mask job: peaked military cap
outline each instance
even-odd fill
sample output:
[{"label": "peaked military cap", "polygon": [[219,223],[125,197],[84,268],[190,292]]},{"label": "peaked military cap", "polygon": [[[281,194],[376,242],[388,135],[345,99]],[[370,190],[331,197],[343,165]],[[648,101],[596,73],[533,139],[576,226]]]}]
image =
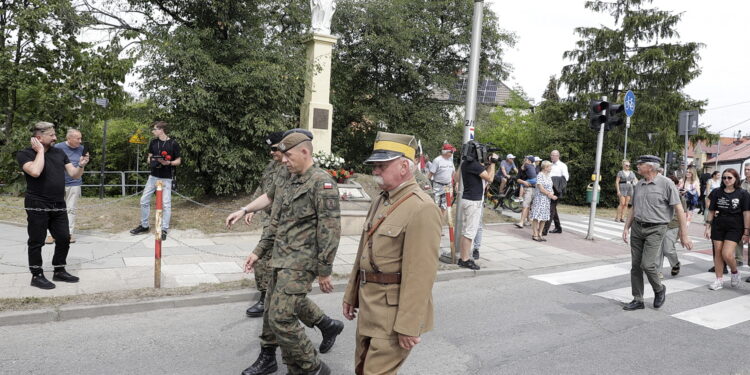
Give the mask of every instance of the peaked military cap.
[{"label": "peaked military cap", "polygon": [[269,133],[265,141],[267,145],[271,146],[272,145],[278,144],[283,138],[284,132],[279,131],[275,132]]},{"label": "peaked military cap", "polygon": [[653,163],[657,163],[661,164],[662,160],[657,156],[651,155],[644,155],[640,156],[637,162],[637,164],[646,163],[650,162]]},{"label": "peaked military cap", "polygon": [[307,136],[304,132],[295,132],[287,131],[285,136],[280,142],[278,146],[280,151],[285,152],[293,148],[303,142],[312,140],[312,138]]},{"label": "peaked military cap", "polygon": [[413,161],[416,153],[417,142],[414,136],[401,134],[382,132],[377,132],[372,154],[364,163],[369,164],[377,162],[390,161],[402,156],[407,158]]}]

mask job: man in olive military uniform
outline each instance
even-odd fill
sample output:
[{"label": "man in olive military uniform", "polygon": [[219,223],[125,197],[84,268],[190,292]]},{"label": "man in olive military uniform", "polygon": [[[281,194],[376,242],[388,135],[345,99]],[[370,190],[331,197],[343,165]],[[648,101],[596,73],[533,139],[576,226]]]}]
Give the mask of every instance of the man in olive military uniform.
[{"label": "man in olive military uniform", "polygon": [[281,346],[282,356],[290,374],[330,374],[330,369],[319,359],[316,351],[298,321],[303,315],[321,317],[316,324],[319,328],[340,331],[344,328],[323,314],[319,307],[306,296],[312,290],[312,283],[316,277],[324,294],[334,291],[331,277],[332,267],[340,236],[340,214],[338,189],[330,175],[313,164],[311,138],[308,132],[295,130],[287,133],[279,144],[279,150],[283,152],[282,160],[291,174],[285,194],[270,197],[273,201],[271,228],[272,240],[265,234],[253,253],[249,256],[245,266],[246,270],[251,270],[258,259],[262,258],[267,251],[272,251],[271,266],[273,270],[267,293],[263,332],[261,336],[261,352],[258,359],[244,374],[269,374],[276,371],[275,346]]},{"label": "man in olive military uniform", "polygon": [[630,238],[631,254],[631,286],[634,299],[622,308],[627,311],[644,309],[643,295],[644,291],[643,273],[645,272],[655,294],[653,304],[653,308],[660,308],[665,301],[666,293],[666,286],[662,284],[658,275],[657,260],[663,238],[668,224],[676,213],[680,229],[680,241],[688,250],[692,249],[692,242],[688,235],[686,219],[675,184],[670,180],[657,172],[660,167],[661,160],[658,156],[645,155],[640,157],[637,163],[638,172],[643,178],[634,187],[632,213],[625,224],[622,236],[624,242],[628,243],[629,229],[633,228]]},{"label": "man in olive military uniform", "polygon": [[414,161],[416,141],[413,136],[379,132],[376,138],[373,154],[364,162],[373,165],[373,173],[375,180],[383,191],[371,206],[366,219],[355,262],[343,300],[343,315],[350,320],[358,316],[356,339],[355,374],[396,374],[414,346],[420,342],[422,334],[433,328],[432,287],[436,277],[441,233],[441,213],[431,196],[423,192],[413,177],[416,168]]},{"label": "man in olive military uniform", "polygon": [[[269,147],[272,160],[268,163],[261,175],[260,183],[254,195],[256,200],[265,193],[267,195],[269,189],[274,189],[275,177],[282,172],[286,172],[286,168],[281,161],[282,159],[282,154],[278,149],[278,144],[282,139],[284,132],[271,132],[264,141]],[[248,317],[262,317],[264,310],[264,302],[271,271],[270,266],[271,251],[265,253],[263,258],[259,259],[254,266],[254,277],[256,284],[256,288],[260,293],[259,300],[245,311]],[[245,218],[245,222],[249,225],[255,213],[250,211],[245,207],[229,215],[225,221],[226,226],[231,229],[231,226],[243,217]],[[263,230],[265,233],[269,229],[271,210],[271,206],[267,205],[263,210],[266,214],[263,224]],[[287,177],[289,173],[285,173]]]}]

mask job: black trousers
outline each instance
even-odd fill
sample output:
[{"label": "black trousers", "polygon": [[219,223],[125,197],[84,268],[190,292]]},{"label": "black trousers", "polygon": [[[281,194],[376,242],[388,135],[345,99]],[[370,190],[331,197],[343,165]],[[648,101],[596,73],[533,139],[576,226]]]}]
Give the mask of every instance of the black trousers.
[{"label": "black trousers", "polygon": [[[55,271],[60,271],[65,269],[66,261],[70,245],[70,237],[67,213],[65,210],[57,211],[43,211],[27,210],[27,230],[29,238],[27,243],[28,249],[28,253],[29,269],[33,275],[38,275],[43,273],[42,267],[43,263],[41,250],[45,243],[46,235],[48,229],[55,242],[55,249],[52,261]],[[65,202],[60,202],[52,203],[25,198],[25,208],[58,209],[62,209],[66,208]]]},{"label": "black trousers", "polygon": [[550,220],[546,221],[543,229],[543,233],[547,233],[553,221],[556,229],[561,229],[561,226],[556,206],[557,206],[558,200],[550,200]]}]

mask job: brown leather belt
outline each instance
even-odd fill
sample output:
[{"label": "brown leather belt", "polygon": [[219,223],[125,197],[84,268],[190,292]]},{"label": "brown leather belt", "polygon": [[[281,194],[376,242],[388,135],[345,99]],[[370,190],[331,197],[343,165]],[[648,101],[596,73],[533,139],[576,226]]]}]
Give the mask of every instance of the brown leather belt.
[{"label": "brown leather belt", "polygon": [[364,284],[368,282],[382,284],[400,284],[401,280],[401,273],[378,273],[370,271],[359,270],[360,276],[360,283]]}]

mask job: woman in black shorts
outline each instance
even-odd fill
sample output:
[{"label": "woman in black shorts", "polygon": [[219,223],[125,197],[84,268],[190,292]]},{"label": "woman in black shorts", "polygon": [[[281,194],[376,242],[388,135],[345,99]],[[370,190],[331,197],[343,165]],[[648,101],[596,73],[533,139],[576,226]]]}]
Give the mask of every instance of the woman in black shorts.
[{"label": "woman in black shorts", "polygon": [[730,168],[723,171],[720,188],[715,189],[709,194],[710,206],[706,222],[705,237],[711,239],[715,250],[714,261],[716,280],[708,288],[712,290],[717,290],[723,288],[723,272],[725,263],[729,266],[731,273],[731,287],[738,287],[740,279],[734,254],[736,246],[740,241],[747,243],[750,238],[750,193],[740,188],[741,184],[738,173],[735,169]]}]

